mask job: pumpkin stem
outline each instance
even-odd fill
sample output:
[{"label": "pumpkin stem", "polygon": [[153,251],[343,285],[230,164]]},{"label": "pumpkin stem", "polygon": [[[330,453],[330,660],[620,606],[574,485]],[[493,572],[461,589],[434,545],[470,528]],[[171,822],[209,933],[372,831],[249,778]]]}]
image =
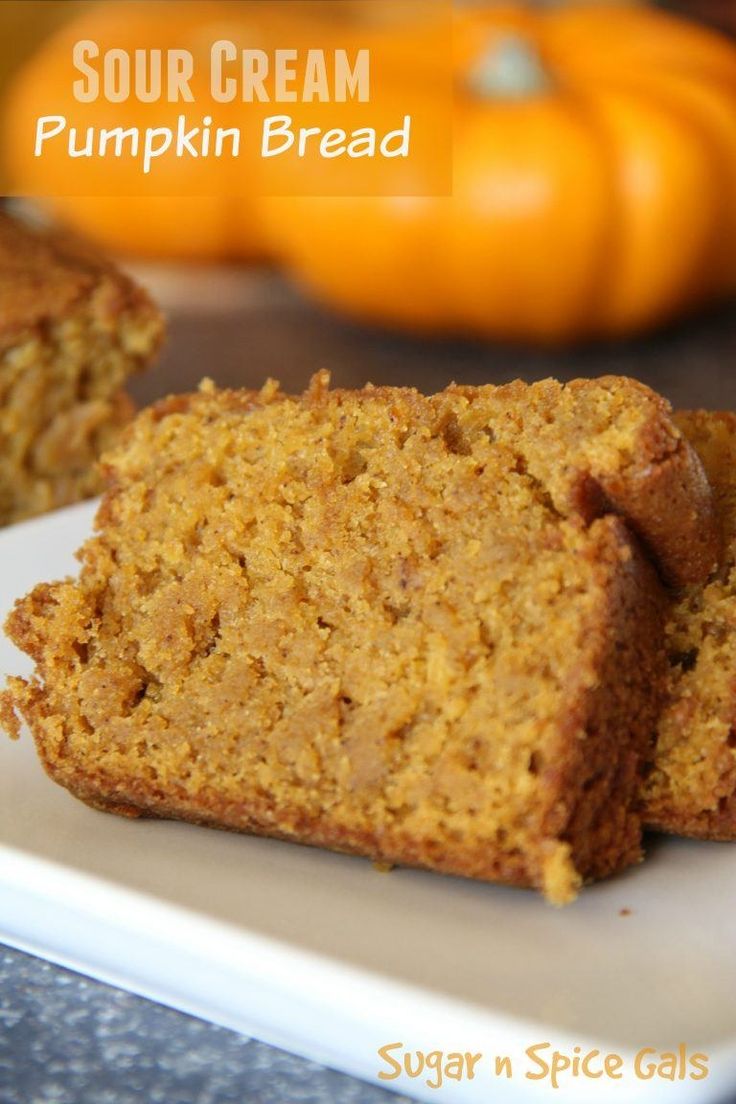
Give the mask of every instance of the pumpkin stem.
[{"label": "pumpkin stem", "polygon": [[537,50],[528,40],[517,34],[509,33],[495,40],[491,49],[480,58],[469,74],[469,86],[478,95],[485,98],[520,99],[548,92],[552,86],[552,82]]}]

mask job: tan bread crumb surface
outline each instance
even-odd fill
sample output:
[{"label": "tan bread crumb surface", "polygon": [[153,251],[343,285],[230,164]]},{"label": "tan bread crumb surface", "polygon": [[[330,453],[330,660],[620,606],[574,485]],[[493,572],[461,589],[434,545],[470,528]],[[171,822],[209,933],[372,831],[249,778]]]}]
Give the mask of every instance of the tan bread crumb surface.
[{"label": "tan bread crumb surface", "polygon": [[[53,778],[92,805],[121,813],[174,817],[364,854],[384,865],[398,864],[540,888],[555,904],[572,900],[582,881],[610,874],[640,859],[640,822],[635,806],[664,680],[661,641],[664,600],[649,555],[666,576],[700,576],[710,568],[715,544],[708,491],[699,463],[671,421],[665,403],[640,385],[624,379],[449,389],[429,398],[399,387],[331,392],[321,373],[301,398],[286,396],[272,382],[259,392],[223,392],[208,383],[197,395],[173,397],[142,413],[107,462],[110,486],[98,516],[98,535],[83,547],[81,578],[37,587],[11,614],[7,632],[36,662],[35,678],[11,683],[5,701],[32,729],[42,761]],[[663,526],[665,492],[688,502],[679,536],[688,535],[690,556]],[[627,529],[627,505],[648,553]]]},{"label": "tan bread crumb surface", "polygon": [[122,427],[130,420],[134,408],[123,390],[127,379],[150,361],[160,344],[163,327],[161,316],[142,290],[112,266],[85,251],[78,243],[30,229],[20,221],[0,212],[0,526],[98,493],[102,485],[96,462],[101,453],[117,441]]}]

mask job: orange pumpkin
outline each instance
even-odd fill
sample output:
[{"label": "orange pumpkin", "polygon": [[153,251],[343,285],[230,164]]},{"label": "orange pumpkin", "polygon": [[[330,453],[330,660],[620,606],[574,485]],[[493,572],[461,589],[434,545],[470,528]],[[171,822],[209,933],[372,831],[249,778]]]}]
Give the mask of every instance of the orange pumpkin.
[{"label": "orange pumpkin", "polygon": [[[212,177],[212,195],[198,195],[186,175],[198,165],[182,159],[168,178],[169,195],[141,195],[141,173],[136,162],[120,160],[114,165],[115,195],[110,194],[111,169],[100,160],[97,195],[64,194],[75,190],[74,167],[60,147],[58,155],[50,148],[41,161],[34,161],[28,136],[33,133],[31,121],[46,113],[66,115],[73,120],[83,114],[84,126],[120,125],[126,127],[140,125],[146,109],[133,100],[112,106],[102,97],[82,108],[73,100],[70,61],[72,44],[85,38],[131,51],[136,48],[188,48],[196,59],[192,87],[197,102],[207,86],[209,44],[216,38],[247,33],[254,44],[262,44],[264,17],[253,5],[233,0],[167,0],[161,2],[111,0],[85,11],[48,38],[16,78],[6,106],[3,137],[6,157],[18,176],[36,194],[55,193],[44,201],[51,212],[111,250],[144,256],[189,259],[258,259],[266,251],[250,196],[228,186],[223,162],[221,179]],[[178,104],[155,106],[155,125],[172,124],[183,108]],[[227,123],[227,104],[219,109],[219,122]],[[248,167],[244,166],[242,179],[247,179]]]},{"label": "orange pumpkin", "polygon": [[355,317],[415,331],[459,333],[545,343],[627,334],[649,328],[700,304],[736,291],[736,50],[726,39],[686,21],[637,5],[572,5],[539,10],[520,5],[457,12],[455,34],[457,92],[454,125],[454,185],[452,197],[294,197],[262,200],[261,207],[272,246],[298,280],[323,301]]},{"label": "orange pumpkin", "polygon": [[[36,119],[43,114],[63,114],[76,122],[81,132],[85,127],[171,125],[183,108],[177,103],[143,107],[134,100],[112,106],[102,97],[81,107],[73,98],[70,58],[73,44],[85,38],[126,51],[175,48],[190,50],[195,62],[191,84],[195,102],[194,123],[206,113],[210,45],[219,38],[231,38],[253,47],[293,46],[302,39],[311,44],[340,45],[359,15],[364,16],[361,46],[378,34],[383,22],[401,23],[401,5],[394,0],[357,0],[354,5],[343,0],[337,20],[330,0],[312,0],[295,6],[263,3],[258,0],[107,0],[83,11],[49,37],[16,77],[6,103],[2,125],[3,154],[23,190],[41,197],[44,206],[68,224],[112,251],[156,258],[196,260],[263,260],[268,253],[254,204],[259,164],[242,156],[233,170],[222,161],[220,177],[215,171],[206,181],[212,194],[201,195],[188,174],[198,171],[198,164],[183,159],[169,172],[166,195],[141,195],[142,177],[135,161],[117,160],[113,169],[101,158],[95,167],[84,164],[93,177],[88,195],[77,195],[79,162],[70,162],[63,147],[44,151],[43,161],[33,158],[31,140]],[[239,125],[238,104],[215,105],[218,125]],[[416,39],[414,26],[391,43],[399,57],[404,43]],[[227,173],[238,173],[235,185]],[[405,15],[408,21],[412,6],[409,2]]]}]

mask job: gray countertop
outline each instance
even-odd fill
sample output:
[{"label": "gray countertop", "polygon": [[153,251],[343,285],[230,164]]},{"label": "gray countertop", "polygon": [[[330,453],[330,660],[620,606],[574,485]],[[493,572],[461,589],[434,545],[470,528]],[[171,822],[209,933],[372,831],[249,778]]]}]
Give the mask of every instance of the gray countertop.
[{"label": "gray countertop", "polygon": [[[611,373],[633,374],[662,391],[677,405],[736,409],[736,310],[726,309],[642,340],[554,354],[470,344],[415,341],[338,322],[308,305],[274,275],[202,270],[182,277],[169,271],[148,269],[143,274],[168,308],[171,335],[159,366],[133,383],[133,392],[140,403],[193,387],[205,374],[228,386],[259,386],[268,375],[280,378],[286,390],[302,389],[311,373],[324,366],[333,370],[335,384],[409,383],[429,392],[451,381],[473,383]],[[219,1028],[8,949],[0,948],[0,1104],[270,1104],[375,1104],[406,1100]]]},{"label": "gray countertop", "polygon": [[408,1100],[244,1037],[0,945],[0,1104],[399,1104]]}]

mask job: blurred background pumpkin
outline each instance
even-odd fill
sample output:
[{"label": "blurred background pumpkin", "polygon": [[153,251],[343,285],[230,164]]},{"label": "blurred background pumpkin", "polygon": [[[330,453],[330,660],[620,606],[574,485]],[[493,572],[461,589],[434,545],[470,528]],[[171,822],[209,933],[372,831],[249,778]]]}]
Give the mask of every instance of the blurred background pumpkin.
[{"label": "blurred background pumpkin", "polygon": [[[422,27],[411,21],[418,5],[395,0],[358,0],[264,3],[259,0],[106,0],[95,3],[73,0],[70,8],[56,0],[32,0],[27,11],[26,0],[0,0],[0,20],[7,19],[8,42],[23,43],[22,62],[16,73],[0,73],[0,88],[6,88],[3,116],[3,154],[10,177],[43,200],[42,207],[112,252],[151,258],[204,261],[262,261],[272,253],[262,234],[260,217],[254,205],[259,165],[255,157],[249,163],[242,148],[237,168],[238,182],[231,187],[229,160],[209,161],[213,195],[199,195],[195,181],[199,163],[181,158],[170,171],[170,194],[141,195],[141,171],[134,157],[116,158],[113,170],[99,158],[92,195],[74,195],[79,162],[70,160],[62,143],[45,148],[43,160],[35,159],[29,137],[38,116],[57,113],[74,120],[78,130],[116,125],[123,127],[174,126],[183,108],[179,103],[142,104],[134,97],[112,106],[101,94],[94,103],[81,104],[74,99],[70,62],[73,44],[86,39],[124,51],[182,49],[192,53],[195,71],[189,81],[194,99],[192,123],[198,123],[209,107],[209,53],[212,42],[226,38],[265,52],[278,46],[347,45],[369,46],[372,33],[391,45],[398,74],[409,46],[415,61],[422,56],[416,40]],[[238,125],[238,102],[216,105],[218,126]],[[156,164],[157,193],[165,190],[160,177],[168,170]],[[394,29],[407,21],[402,39],[393,40]],[[18,66],[11,52],[5,55],[6,70]],[[33,29],[46,28],[32,51]],[[106,186],[106,180],[114,170],[114,187]]]},{"label": "blurred background pumpkin", "polygon": [[[84,126],[109,126],[112,111],[116,126],[138,126],[150,105],[139,105],[134,98],[112,107],[101,95],[96,102],[80,106],[74,98],[69,73],[72,44],[85,38],[126,50],[179,48],[191,50],[195,60],[192,88],[195,98],[206,88],[207,60],[212,40],[227,36],[230,27],[246,25],[254,45],[263,45],[263,14],[249,18],[254,4],[216,0],[189,0],[173,3],[151,3],[142,0],[82,4],[45,37],[9,84],[4,111],[4,150],[9,170],[37,194],[52,193],[44,202],[45,209],[111,251],[130,255],[189,260],[236,259],[250,262],[262,258],[266,252],[257,219],[247,196],[232,197],[228,192],[225,161],[217,195],[194,196],[186,176],[194,163],[181,159],[170,181],[171,195],[139,196],[141,176],[134,160],[117,159],[115,195],[98,194],[80,197],[72,194],[74,162],[70,162],[62,147],[49,147],[42,162],[34,159],[28,137],[30,121],[43,114],[84,115]],[[158,113],[161,123],[175,122],[182,105],[171,104]],[[105,161],[98,162],[100,175],[110,172]],[[57,2],[49,12],[50,17],[66,6]],[[22,13],[24,3],[9,5]]]},{"label": "blurred background pumpkin", "polygon": [[625,335],[642,331],[736,290],[736,50],[723,38],[678,19],[636,5],[561,5],[542,12],[519,5],[456,12],[456,94],[454,121],[454,185],[452,197],[371,197],[266,199],[261,205],[268,240],[296,279],[323,301],[358,318],[407,329],[546,343]]},{"label": "blurred background pumpkin", "polygon": [[[560,1],[556,3],[458,4],[455,11],[454,187],[452,196],[340,197],[106,197],[62,196],[46,202],[46,209],[115,252],[150,257],[204,261],[277,262],[317,299],[343,315],[409,333],[458,335],[554,346],[641,333],[736,292],[736,47],[725,36],[642,3]],[[184,0],[155,3],[103,1],[70,5],[73,22],[47,36],[13,82],[4,140],[11,161],[23,161],[22,143],[12,124],[15,103],[31,111],[52,100],[62,112],[69,82],[60,79],[71,39],[114,36],[116,46],[166,45],[175,27],[178,43],[201,52],[231,19],[249,19],[254,34],[267,35],[268,5],[229,0],[219,6]],[[340,43],[362,45],[377,7],[359,2],[341,11]],[[402,81],[431,82],[407,38],[396,52]],[[326,18],[331,4],[316,2],[314,18]],[[335,20],[322,24],[328,35]]]}]

